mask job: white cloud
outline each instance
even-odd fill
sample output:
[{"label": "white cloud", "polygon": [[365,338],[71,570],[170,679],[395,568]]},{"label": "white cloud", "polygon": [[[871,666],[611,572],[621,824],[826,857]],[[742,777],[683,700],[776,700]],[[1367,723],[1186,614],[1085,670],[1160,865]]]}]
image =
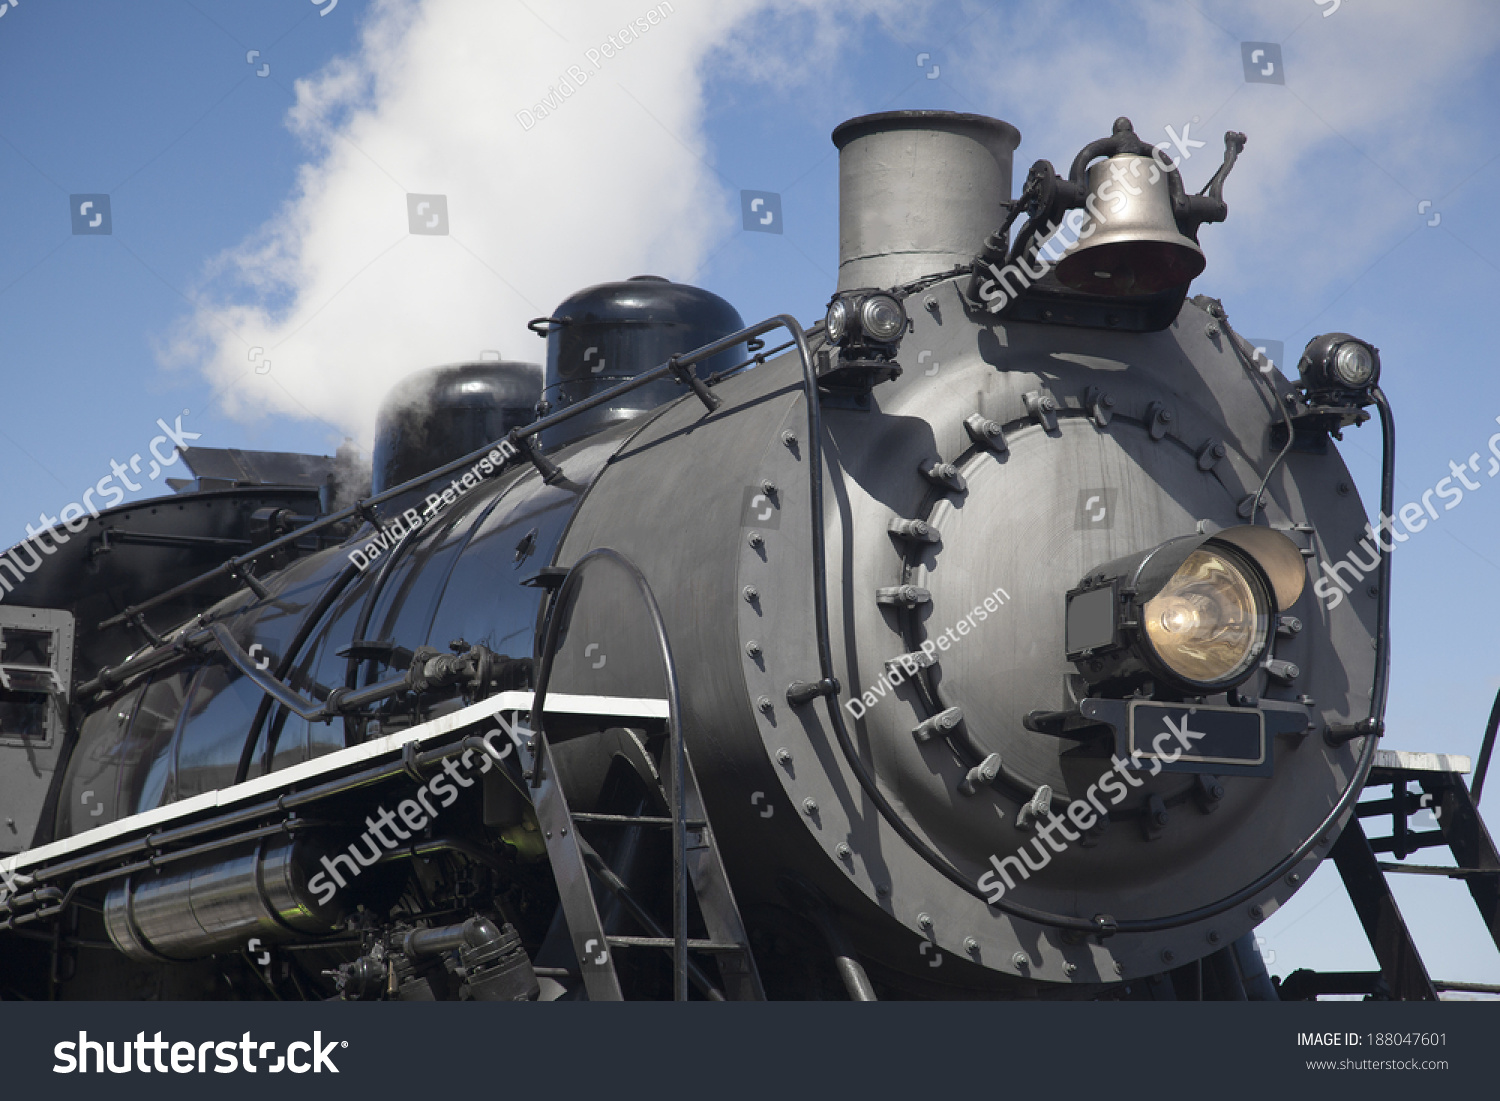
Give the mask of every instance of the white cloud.
[{"label": "white cloud", "polygon": [[[537,361],[545,349],[523,326],[585,284],[648,272],[681,278],[694,271],[735,214],[702,132],[701,63],[761,1],[650,3],[646,0],[529,0],[529,4],[496,4],[488,0],[376,0],[355,53],[299,84],[287,124],[310,148],[295,193],[254,238],[211,263],[199,310],[181,326],[165,359],[202,366],[236,418],[272,413],[316,416],[368,441],[377,404],[391,384],[415,368],[476,357],[486,348]],[[408,233],[408,192],[446,195],[451,231],[447,237]],[[273,369],[257,376],[248,357],[250,347],[262,347]],[[587,78],[564,96],[561,79],[573,68]],[[620,30],[634,25],[646,31],[623,43]]]}]

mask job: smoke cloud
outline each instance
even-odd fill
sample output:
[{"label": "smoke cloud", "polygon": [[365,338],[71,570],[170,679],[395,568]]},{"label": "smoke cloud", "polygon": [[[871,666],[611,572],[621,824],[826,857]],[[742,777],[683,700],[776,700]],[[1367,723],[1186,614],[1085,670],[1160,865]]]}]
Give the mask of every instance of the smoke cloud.
[{"label": "smoke cloud", "polygon": [[197,309],[172,337],[165,361],[204,369],[230,415],[244,420],[268,413],[319,418],[368,443],[378,402],[393,383],[417,368],[499,352],[507,358],[538,360],[544,348],[524,327],[582,285],[644,273],[683,278],[702,263],[715,231],[734,218],[733,197],[714,175],[702,128],[701,63],[762,0],[694,3],[689,0],[580,0],[496,4],[488,0],[376,0],[366,18],[358,50],[299,83],[287,123],[310,150],[294,193],[255,237],[210,263]]}]

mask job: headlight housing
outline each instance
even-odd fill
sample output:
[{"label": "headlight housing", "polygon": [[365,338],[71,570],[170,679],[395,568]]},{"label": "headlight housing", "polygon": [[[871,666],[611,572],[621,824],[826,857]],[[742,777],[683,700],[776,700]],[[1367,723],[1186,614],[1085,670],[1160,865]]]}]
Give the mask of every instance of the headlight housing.
[{"label": "headlight housing", "polygon": [[1298,365],[1301,382],[1310,402],[1323,405],[1364,406],[1372,403],[1370,392],[1379,382],[1380,365],[1378,348],[1347,333],[1329,333],[1316,337],[1308,344]]},{"label": "headlight housing", "polygon": [[864,288],[840,293],[831,301],[825,319],[825,330],[828,341],[863,354],[892,355],[906,332],[908,318],[900,300],[894,293],[874,288]]},{"label": "headlight housing", "polygon": [[1066,655],[1089,683],[1127,690],[1147,680],[1161,682],[1180,695],[1204,696],[1239,686],[1252,675],[1268,651],[1279,613],[1298,599],[1307,574],[1300,551],[1286,536],[1267,528],[1242,526],[1213,535],[1186,536],[1098,568],[1067,594]]}]

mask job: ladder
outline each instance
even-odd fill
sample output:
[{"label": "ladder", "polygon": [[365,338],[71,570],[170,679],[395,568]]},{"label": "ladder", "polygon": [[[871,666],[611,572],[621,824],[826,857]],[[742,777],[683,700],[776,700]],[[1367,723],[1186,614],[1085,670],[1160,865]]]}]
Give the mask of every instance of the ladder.
[{"label": "ladder", "polygon": [[[715,838],[683,735],[678,704],[676,670],[658,606],[643,576],[625,556],[603,547],[585,554],[565,575],[549,603],[545,636],[539,652],[531,738],[521,754],[521,763],[558,890],[560,904],[588,997],[594,1001],[624,1001],[625,993],[615,961],[619,950],[657,950],[671,953],[675,1000],[686,1000],[689,983],[709,1000],[765,1000],[747,935]],[[630,709],[637,716],[627,719],[601,712],[583,723],[573,714],[562,724],[546,714],[544,699],[563,620],[572,607],[568,599],[586,568],[611,561],[633,580],[654,622],[666,672],[667,699],[660,701],[660,717],[641,719],[638,706]],[[647,814],[648,803],[632,814],[579,813],[570,806],[553,757],[552,747],[573,738],[615,726],[640,729],[663,746],[659,759],[651,764],[661,779],[658,790],[668,814]],[[639,887],[614,870],[580,831],[580,826],[614,830],[670,829],[673,837],[673,919],[668,930],[651,915]],[[647,935],[621,935],[607,931],[595,887],[614,899]],[[688,896],[692,891],[707,937],[690,937]],[[712,955],[721,978],[718,985],[696,958]]]},{"label": "ladder", "polygon": [[[1483,755],[1472,793],[1464,778],[1471,765],[1466,756],[1378,750],[1365,789],[1389,787],[1388,797],[1361,800],[1331,854],[1381,968],[1376,972],[1295,972],[1282,982],[1279,992],[1282,1000],[1313,999],[1326,994],[1364,994],[1367,998],[1435,1001],[1443,990],[1500,994],[1500,986],[1432,979],[1390,889],[1389,874],[1440,876],[1464,881],[1496,946],[1500,950],[1500,857],[1476,806],[1489,753]],[[1404,862],[1412,854],[1442,845],[1452,851],[1454,866]],[[1372,837],[1364,831],[1364,820],[1390,816],[1390,834]],[[1437,829],[1413,829],[1412,817],[1429,810],[1436,819]],[[1388,853],[1394,860],[1378,859]]]}]

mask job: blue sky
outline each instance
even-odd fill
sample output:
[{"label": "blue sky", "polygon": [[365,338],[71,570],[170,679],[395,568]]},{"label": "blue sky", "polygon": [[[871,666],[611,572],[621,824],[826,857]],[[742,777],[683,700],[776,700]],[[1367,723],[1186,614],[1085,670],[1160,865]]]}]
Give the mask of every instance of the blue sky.
[{"label": "blue sky", "polygon": [[[649,271],[699,283],[730,299],[747,320],[785,311],[814,320],[833,286],[837,244],[837,159],[828,134],[845,117],[892,108],[940,108],[996,115],[1021,129],[1015,180],[1039,157],[1061,166],[1123,113],[1152,141],[1187,128],[1203,142],[1183,171],[1194,189],[1218,166],[1225,129],[1246,131],[1250,142],[1226,189],[1231,218],[1201,234],[1209,265],[1193,289],[1220,297],[1241,333],[1283,342],[1290,360],[1318,332],[1348,330],[1379,345],[1399,427],[1399,502],[1418,496],[1500,431],[1500,386],[1491,323],[1500,277],[1493,105],[1500,101],[1500,9],[1479,0],[1415,5],[1371,0],[839,3],[680,0],[644,34],[607,57],[608,35],[657,8],[644,0],[339,2],[192,0],[23,0],[0,17],[0,353],[8,395],[0,426],[0,531],[8,544],[149,444],[157,417],[177,417],[207,445],[328,452],[347,434],[368,445],[374,403],[402,372],[493,351],[536,360],[544,349],[523,325],[587,283]],[[1390,747],[1473,753],[1500,677],[1500,483],[1484,485],[1401,548],[1396,561]],[[1373,965],[1331,866],[1263,929],[1276,971]],[[1459,886],[1397,884],[1435,975],[1500,982],[1500,963]],[[1342,445],[1368,507],[1377,496],[1378,434],[1367,426]],[[784,233],[744,232],[740,191],[780,195]],[[406,194],[446,196],[449,234],[409,234]],[[68,207],[71,194],[108,194],[110,234],[73,234]],[[1246,80],[1244,42],[1278,46],[1282,84]],[[528,129],[522,121],[574,65],[589,78]]]}]

